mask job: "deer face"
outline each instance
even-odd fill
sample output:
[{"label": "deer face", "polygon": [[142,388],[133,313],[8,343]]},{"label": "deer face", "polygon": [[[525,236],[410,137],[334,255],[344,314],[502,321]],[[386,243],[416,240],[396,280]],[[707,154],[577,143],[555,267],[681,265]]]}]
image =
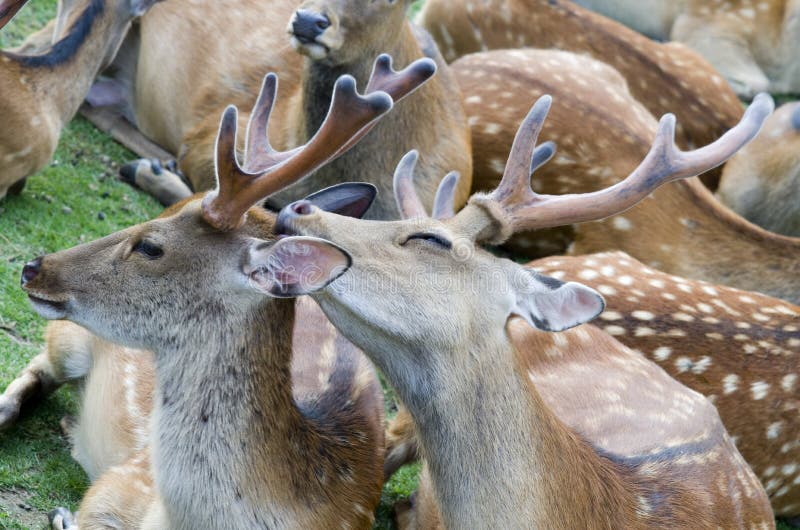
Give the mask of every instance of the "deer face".
[{"label": "deer face", "polygon": [[200,213],[200,201],[194,199],[173,215],[138,225],[93,242],[39,258],[25,266],[22,277],[22,285],[36,310],[45,318],[70,320],[107,339],[135,347],[164,351],[189,343],[194,335],[208,336],[242,322],[247,314],[268,301],[262,296],[283,297],[303,294],[318,288],[342,274],[350,263],[347,255],[326,242],[305,239],[287,238],[280,241],[258,238],[270,231],[272,220],[264,214],[253,210],[244,226],[234,231],[221,232],[208,225]]},{"label": "deer face", "polygon": [[409,0],[305,0],[294,13],[287,28],[292,46],[299,52],[317,61],[323,60],[336,65],[350,63],[361,57],[371,57],[385,51],[387,42],[393,41],[402,29]]}]

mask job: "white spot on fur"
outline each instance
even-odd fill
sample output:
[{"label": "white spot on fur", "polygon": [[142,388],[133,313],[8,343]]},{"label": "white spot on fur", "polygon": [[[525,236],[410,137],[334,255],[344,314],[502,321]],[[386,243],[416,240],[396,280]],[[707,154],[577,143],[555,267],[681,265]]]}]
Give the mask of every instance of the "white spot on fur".
[{"label": "white spot on fur", "polygon": [[723,393],[726,395],[730,394],[734,392],[738,389],[740,378],[737,374],[728,374],[723,379]]},{"label": "white spot on fur", "polygon": [[770,385],[768,383],[761,381],[757,381],[751,384],[751,389],[754,400],[760,400],[764,398],[767,394],[769,390]]}]

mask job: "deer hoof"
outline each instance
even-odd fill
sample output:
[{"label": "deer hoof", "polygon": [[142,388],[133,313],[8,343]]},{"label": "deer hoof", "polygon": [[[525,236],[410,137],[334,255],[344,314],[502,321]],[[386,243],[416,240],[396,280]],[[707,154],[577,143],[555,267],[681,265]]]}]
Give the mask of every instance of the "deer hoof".
[{"label": "deer hoof", "polygon": [[49,512],[48,516],[52,530],[79,530],[73,514],[67,508],[59,507]]},{"label": "deer hoof", "polygon": [[0,395],[0,431],[6,430],[14,424],[18,417],[20,412],[20,403],[16,400],[14,400],[4,395]]}]

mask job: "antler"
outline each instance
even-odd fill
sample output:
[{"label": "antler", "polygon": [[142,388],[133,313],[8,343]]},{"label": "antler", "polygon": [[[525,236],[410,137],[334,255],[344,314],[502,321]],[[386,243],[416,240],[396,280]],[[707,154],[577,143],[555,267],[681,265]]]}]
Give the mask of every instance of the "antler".
[{"label": "antler", "polygon": [[755,137],[774,107],[771,96],[759,93],[739,123],[719,139],[705,147],[689,152],[680,151],[674,143],[675,117],[669,113],[662,118],[652,147],[640,165],[624,180],[608,188],[591,193],[557,196],[535,194],[530,186],[531,172],[547,161],[555,152],[553,144],[545,144],[535,149],[536,142],[550,107],[551,98],[545,95],[537,101],[519,128],[500,185],[490,194],[475,195],[470,202],[480,205],[501,224],[499,232],[489,239],[498,244],[516,231],[539,229],[597,220],[623,212],[633,206],[663,184],[679,179],[698,175],[721,164]]},{"label": "antler", "polygon": [[221,230],[231,230],[240,225],[247,210],[259,201],[308,175],[331,160],[340,156],[357,143],[393,105],[393,98],[401,99],[426,82],[435,72],[435,63],[429,59],[419,59],[399,73],[391,69],[391,57],[382,54],[376,62],[364,96],[357,94],[355,80],[350,76],[342,76],[336,81],[329,112],[316,134],[307,144],[288,151],[276,151],[268,140],[268,124],[277,93],[277,75],[269,74],[265,77],[259,97],[253,109],[247,129],[244,167],[239,164],[236,153],[238,120],[236,107],[229,106],[223,114],[217,139],[215,166],[217,170],[217,189],[207,194],[203,201],[203,216],[211,225]]},{"label": "antler", "polygon": [[2,0],[0,3],[0,28],[4,27],[29,0]]},{"label": "antler", "polygon": [[[418,160],[418,153],[415,149],[405,155],[398,164],[394,174],[394,190],[395,198],[403,219],[420,218],[429,217],[416,192],[413,182],[414,169]],[[455,191],[460,177],[458,172],[453,171],[447,174],[440,183],[434,201],[433,218],[440,219],[446,219],[454,216]]]}]

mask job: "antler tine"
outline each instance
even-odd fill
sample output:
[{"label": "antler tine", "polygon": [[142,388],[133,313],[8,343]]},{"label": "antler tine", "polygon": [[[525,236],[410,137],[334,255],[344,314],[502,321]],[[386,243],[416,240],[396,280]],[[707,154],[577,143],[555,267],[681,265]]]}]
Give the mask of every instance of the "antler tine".
[{"label": "antler tine", "polygon": [[456,170],[447,174],[440,183],[435,196],[432,217],[440,220],[449,219],[455,215],[455,193],[456,187],[461,176]]},{"label": "antler tine", "polygon": [[278,78],[276,74],[270,73],[264,77],[258,98],[251,112],[247,128],[245,151],[245,171],[257,173],[283,161],[291,155],[291,151],[282,153],[274,150],[269,142],[268,131],[269,122],[278,88]]},{"label": "antler tine", "polygon": [[4,0],[0,2],[0,28],[5,26],[27,2],[27,0]]},{"label": "antler tine", "polygon": [[534,161],[536,142],[546,119],[553,99],[548,95],[544,95],[537,100],[520,126],[515,137],[500,185],[491,194],[491,198],[502,203],[518,204],[533,200],[535,196],[530,187],[530,179]]},{"label": "antler tine", "polygon": [[531,158],[531,162],[529,174],[533,174],[541,167],[551,160],[557,151],[557,145],[552,141],[548,141],[536,147]]},{"label": "antler tine", "polygon": [[416,192],[413,181],[414,171],[418,158],[418,153],[415,149],[403,156],[396,168],[393,179],[393,183],[394,193],[398,208],[403,219],[420,218],[428,217],[426,210]]},{"label": "antler tine", "polygon": [[[702,148],[684,153],[674,144],[675,119],[673,115],[667,115],[662,118],[652,147],[640,165],[624,180],[608,188],[592,193],[559,196],[537,195],[526,185],[525,199],[520,201],[521,192],[499,188],[489,198],[500,203],[512,230],[533,230],[602,219],[622,212],[632,207],[663,184],[679,179],[698,175],[723,163],[756,136],[774,107],[772,99],[768,94],[759,94],[747,110],[739,123],[716,141]],[[517,167],[521,162],[515,159],[514,163]]]},{"label": "antler tine", "polygon": [[[368,128],[379,118],[391,109],[393,102],[387,94],[379,92],[362,96],[357,93],[355,81],[351,76],[344,75],[337,80],[328,114],[317,132],[308,143],[287,153],[274,153],[282,160],[263,171],[254,173],[243,170],[236,159],[236,111],[232,106],[225,110],[221,123],[217,143],[216,160],[218,188],[205,196],[202,207],[205,219],[213,226],[221,230],[231,230],[241,225],[246,211],[260,200],[308,175],[332,159],[342,154],[355,143],[352,139],[363,136],[362,131]],[[253,135],[262,125],[258,120]],[[267,113],[257,112],[262,118]]]},{"label": "antler tine", "polygon": [[436,73],[436,64],[431,58],[422,58],[415,61],[401,71],[395,71],[392,66],[393,62],[392,57],[387,54],[382,54],[376,59],[366,90],[366,94],[375,91],[383,91],[389,94],[396,103],[419,88]]}]

